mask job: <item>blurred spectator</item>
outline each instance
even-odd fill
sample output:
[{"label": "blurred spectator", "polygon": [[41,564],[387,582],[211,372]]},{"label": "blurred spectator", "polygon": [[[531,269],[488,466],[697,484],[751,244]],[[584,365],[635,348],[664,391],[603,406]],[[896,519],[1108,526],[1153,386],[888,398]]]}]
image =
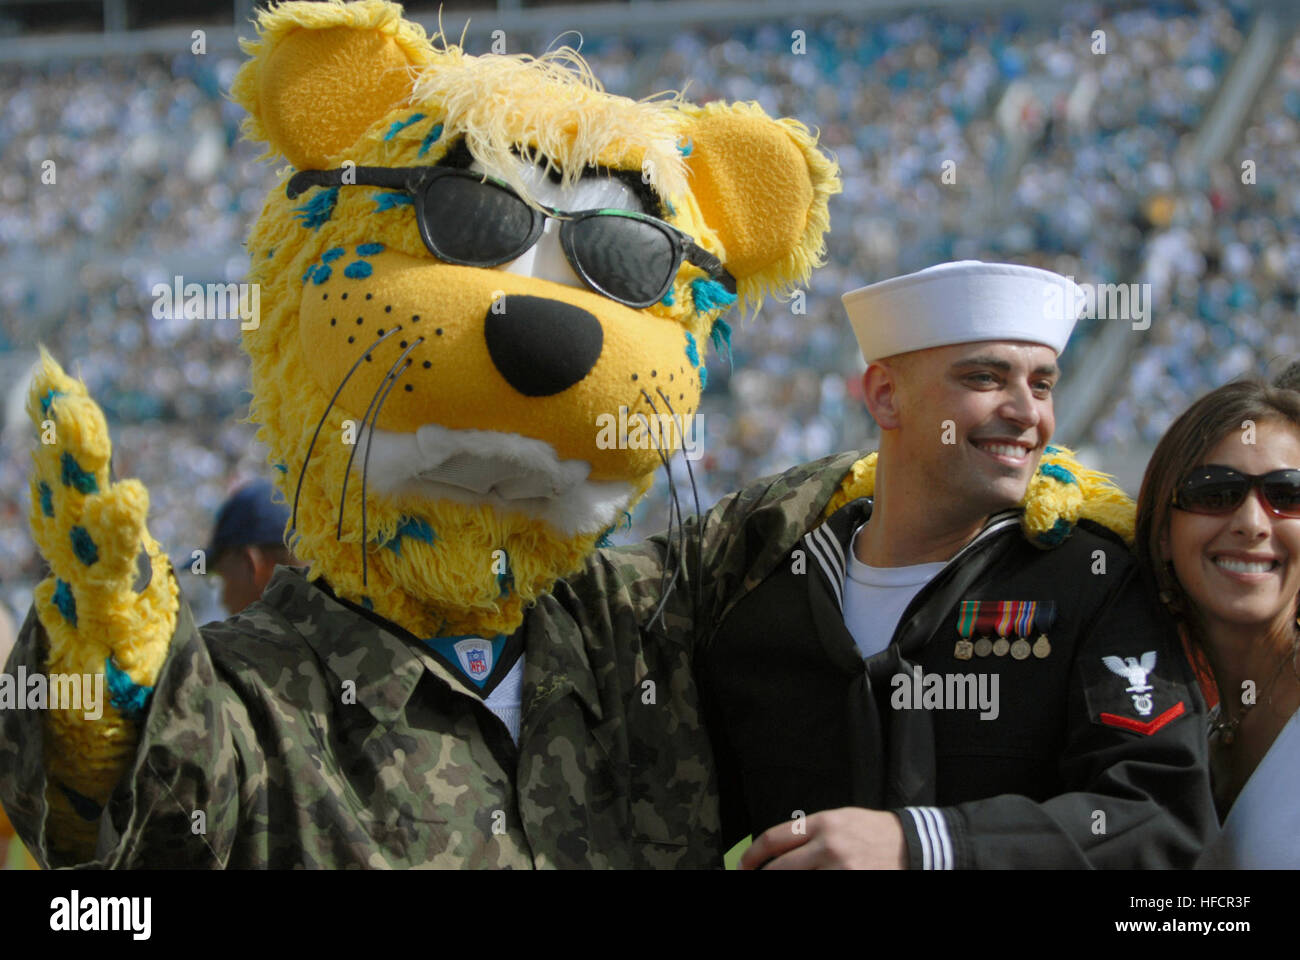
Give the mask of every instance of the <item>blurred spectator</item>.
[{"label": "blurred spectator", "polygon": [[[1295,311],[1300,243],[1300,45],[1290,44],[1233,151],[1203,185],[1180,183],[1171,159],[1202,120],[1250,26],[1248,7],[1208,0],[1137,7],[1115,3],[1072,3],[1029,18],[1013,10],[954,9],[683,29],[657,35],[584,36],[583,53],[610,91],[635,97],[684,86],[691,100],[757,100],[770,114],[794,116],[814,127],[841,164],[845,193],[833,199],[827,263],[791,303],[769,302],[756,318],[730,317],[730,352],[720,329],[702,407],[703,458],[671,465],[683,511],[693,513],[692,480],[703,508],[748,481],[839,449],[874,444],[874,428],[854,399],[862,364],[838,298],[842,291],[950,259],[1007,260],[1045,267],[1090,283],[1151,282],[1154,295],[1151,330],[1139,335],[1113,397],[1085,439],[1096,446],[1153,443],[1177,411],[1214,386],[1300,350]],[[83,376],[110,418],[116,476],[138,476],[151,491],[150,529],[173,555],[187,555],[204,541],[203,524],[235,477],[264,471],[267,457],[247,416],[247,361],[238,348],[238,326],[153,314],[151,289],[179,273],[196,282],[242,280],[248,265],[240,243],[276,178],[272,167],[253,163],[260,149],[237,139],[241,110],[221,96],[238,66],[236,58],[153,55],[0,69],[0,255],[0,351],[32,353],[38,340]],[[0,581],[17,607],[43,572],[27,532],[27,435],[0,441]],[[663,476],[614,540],[638,540],[667,526],[669,486]],[[1083,322],[1065,359],[1067,367],[1099,325]],[[1254,161],[1256,181],[1243,184],[1240,163]],[[54,161],[55,184],[41,180],[46,160]]]},{"label": "blurred spectator", "polygon": [[301,566],[283,542],[283,535],[290,516],[286,506],[272,501],[273,487],[269,481],[255,480],[238,489],[228,498],[219,511],[207,553],[208,562],[222,580],[222,602],[232,617],[260,598],[277,565]]},{"label": "blurred spectator", "polygon": [[4,604],[0,602],[0,672],[4,669],[17,636],[13,619],[8,612]]}]

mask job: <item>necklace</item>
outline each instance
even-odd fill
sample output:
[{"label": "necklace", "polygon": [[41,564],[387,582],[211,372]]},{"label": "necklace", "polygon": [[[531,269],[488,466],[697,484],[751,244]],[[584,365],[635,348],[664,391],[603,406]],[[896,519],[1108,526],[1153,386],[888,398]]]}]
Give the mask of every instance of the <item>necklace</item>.
[{"label": "necklace", "polygon": [[[1225,747],[1231,746],[1235,741],[1237,732],[1241,722],[1257,701],[1252,700],[1243,704],[1240,712],[1235,719],[1227,720],[1220,720],[1213,723],[1211,729],[1211,735],[1218,734],[1221,744]],[[1271,678],[1266,692],[1271,703],[1272,690],[1288,659],[1292,660],[1294,667],[1296,656],[1295,652],[1290,658],[1283,657]],[[1226,714],[1226,704],[1223,704],[1222,713]],[[1297,625],[1300,626],[1300,618],[1297,618]]]},{"label": "necklace", "polygon": [[1223,746],[1231,746],[1235,740],[1237,730],[1242,720],[1255,703],[1251,702],[1244,705],[1240,714],[1232,720],[1222,720],[1215,722],[1212,726],[1212,734],[1218,734]]}]

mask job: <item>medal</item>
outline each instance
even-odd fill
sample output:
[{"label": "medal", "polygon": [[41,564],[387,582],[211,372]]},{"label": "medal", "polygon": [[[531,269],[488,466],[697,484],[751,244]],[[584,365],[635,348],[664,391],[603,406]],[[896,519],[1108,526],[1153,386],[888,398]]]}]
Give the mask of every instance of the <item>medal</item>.
[{"label": "medal", "polygon": [[1029,642],[1025,638],[1030,632],[1033,624],[1037,604],[1033,601],[1017,601],[1012,604],[1012,630],[1017,637],[1010,649],[1011,656],[1017,660],[1024,660],[1030,655],[1031,649]]},{"label": "medal", "polygon": [[993,601],[974,601],[977,605],[976,628],[980,635],[975,644],[975,652],[977,656],[987,657],[993,652],[994,644],[990,636],[996,630],[1000,614],[1000,604]]},{"label": "medal", "polygon": [[995,656],[1003,657],[1009,652],[1011,645],[1006,635],[1012,631],[1018,604],[1012,601],[1001,601],[996,603],[996,631],[999,638],[994,642],[992,651]]},{"label": "medal", "polygon": [[979,605],[979,601],[962,601],[959,606],[957,629],[962,638],[957,641],[954,650],[954,658],[961,660],[970,660],[975,648],[969,638],[974,626]]},{"label": "medal", "polygon": [[1051,600],[1037,602],[1034,618],[1034,626],[1041,632],[1032,649],[1034,656],[1040,659],[1045,659],[1050,655],[1052,648],[1046,631],[1053,627],[1056,616],[1056,601]]}]

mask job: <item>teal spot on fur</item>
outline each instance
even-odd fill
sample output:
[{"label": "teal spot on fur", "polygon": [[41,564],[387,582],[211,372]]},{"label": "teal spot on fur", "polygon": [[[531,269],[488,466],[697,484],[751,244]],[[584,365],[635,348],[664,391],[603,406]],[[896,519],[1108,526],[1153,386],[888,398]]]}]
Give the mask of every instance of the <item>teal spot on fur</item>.
[{"label": "teal spot on fur", "polygon": [[318,229],[322,225],[330,220],[338,197],[339,187],[331,187],[316,194],[306,203],[302,207],[293,208],[304,228]]},{"label": "teal spot on fur", "polygon": [[409,193],[391,192],[377,192],[373,198],[376,204],[375,213],[383,212],[401,205],[414,205],[414,199]]},{"label": "teal spot on fur", "polygon": [[321,256],[321,261],[327,264],[344,255],[346,251],[341,247],[334,247],[324,252]]},{"label": "teal spot on fur", "polygon": [[702,391],[706,388],[708,379],[708,372],[705,366],[701,365],[697,369],[700,381],[700,386]]},{"label": "teal spot on fur", "polygon": [[722,354],[724,347],[729,364],[733,362],[733,358],[731,346],[731,328],[727,322],[719,318],[714,321],[710,331],[710,340],[716,352]]},{"label": "teal spot on fur", "polygon": [[670,287],[660,302],[666,306],[673,306],[675,302],[674,293],[674,289]]},{"label": "teal spot on fur", "polygon": [[274,247],[267,251],[266,256],[267,259],[271,259],[276,251]]},{"label": "teal spot on fur", "polygon": [[733,304],[737,298],[735,294],[729,292],[717,281],[698,278],[691,282],[691,288],[694,305],[697,313],[706,313]]},{"label": "teal spot on fur", "polygon": [[77,613],[75,599],[68,583],[60,579],[56,579],[56,585],[52,600],[55,606],[67,622],[75,628],[77,625]]},{"label": "teal spot on fur", "polygon": [[508,595],[513,587],[514,582],[513,578],[513,574],[510,569],[508,555],[503,551],[505,557],[506,565],[505,570],[498,573],[496,577],[499,589],[499,597],[504,597]]},{"label": "teal spot on fur", "polygon": [[430,524],[422,518],[412,517],[405,517],[397,529],[397,536],[410,537],[432,545],[436,539]]},{"label": "teal spot on fur", "polygon": [[688,138],[688,139],[685,145],[679,145],[677,149],[682,156],[685,157],[690,156],[693,150],[693,141]]},{"label": "teal spot on fur", "polygon": [[1057,480],[1063,483],[1077,483],[1077,480],[1071,472],[1061,466],[1053,464],[1044,464],[1040,466],[1040,472],[1044,475]]},{"label": "teal spot on fur", "polygon": [[302,277],[301,281],[304,285],[313,277],[315,270],[315,265],[313,264],[308,266]]},{"label": "teal spot on fur", "polygon": [[367,610],[373,611],[374,607],[372,599],[367,596],[362,596],[361,601],[362,607]]},{"label": "teal spot on fur", "polygon": [[675,217],[676,213],[675,206],[667,199],[663,199],[663,205],[666,212],[669,217]]},{"label": "teal spot on fur", "polygon": [[283,474],[287,475],[288,471],[287,465],[283,463],[277,463],[273,465],[274,468]]},{"label": "teal spot on fur", "polygon": [[327,281],[331,275],[331,268],[326,265],[322,264],[314,268],[312,279],[315,285],[320,285]]},{"label": "teal spot on fur", "polygon": [[48,414],[54,397],[64,395],[62,391],[51,388],[40,401],[43,415]]},{"label": "teal spot on fur", "polygon": [[372,269],[370,265],[364,261],[354,261],[345,268],[344,275],[350,279],[363,279],[368,277],[372,274]]},{"label": "teal spot on fur", "polygon": [[95,564],[99,558],[98,550],[88,531],[83,526],[73,526],[70,531],[70,537],[74,553],[81,562],[88,566]]},{"label": "teal spot on fur", "polygon": [[363,244],[357,246],[357,254],[363,256],[370,256],[380,253],[385,249],[384,244],[377,242],[371,242]]},{"label": "teal spot on fur", "polygon": [[406,127],[424,119],[425,115],[421,113],[416,113],[404,121],[395,121],[390,127],[384,138],[385,141],[389,141],[400,131]]},{"label": "teal spot on fur", "polygon": [[423,140],[416,157],[423,157],[432,144],[438,140],[441,136],[443,131],[443,125],[437,122],[430,130]]},{"label": "teal spot on fur", "polygon": [[614,547],[611,535],[616,532],[621,524],[626,530],[631,530],[631,514],[627,511],[623,511],[623,521],[617,521],[600,534],[596,546],[602,548]]},{"label": "teal spot on fur", "polygon": [[62,468],[62,483],[66,486],[72,486],[79,492],[83,494],[97,493],[99,489],[95,476],[83,470],[72,455],[65,451],[62,456],[61,464]]},{"label": "teal spot on fur", "polygon": [[1054,454],[1060,452],[1060,448],[1050,444],[1045,446],[1045,452],[1049,454]]},{"label": "teal spot on fur", "polygon": [[46,517],[54,517],[54,512],[52,502],[52,490],[47,483],[41,481],[38,488],[39,496],[39,501],[42,512]]},{"label": "teal spot on fur", "polygon": [[394,551],[397,555],[401,557],[401,540],[406,536],[432,545],[436,539],[430,524],[421,518],[409,517],[403,517],[395,532],[395,536],[383,545]]},{"label": "teal spot on fur", "polygon": [[685,335],[686,341],[686,357],[693,366],[698,366],[700,362],[699,354],[695,339],[692,333],[686,331]]},{"label": "teal spot on fur", "polygon": [[1071,524],[1063,518],[1058,518],[1053,527],[1036,538],[1039,544],[1045,546],[1056,546],[1065,540],[1073,528]]},{"label": "teal spot on fur", "polygon": [[105,662],[106,683],[110,694],[110,703],[124,715],[132,719],[136,719],[143,715],[147,707],[148,701],[153,691],[152,687],[137,684],[126,672],[117,667],[110,655]]}]

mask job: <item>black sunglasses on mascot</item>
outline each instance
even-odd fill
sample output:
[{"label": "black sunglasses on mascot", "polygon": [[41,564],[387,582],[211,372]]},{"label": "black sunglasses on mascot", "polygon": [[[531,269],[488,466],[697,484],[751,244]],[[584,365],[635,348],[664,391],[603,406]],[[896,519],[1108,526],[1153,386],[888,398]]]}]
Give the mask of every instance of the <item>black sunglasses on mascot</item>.
[{"label": "black sunglasses on mascot", "polygon": [[430,253],[447,263],[488,268],[509,262],[522,255],[541,238],[547,218],[561,219],[560,240],[567,259],[580,278],[594,291],[637,310],[659,302],[670,289],[684,260],[700,267],[734,294],[735,282],[717,257],[695,244],[690,236],[657,218],[639,212],[617,209],[566,211],[532,208],[506,183],[465,169],[446,167],[357,167],[348,170],[302,171],[290,178],[286,192],[291,200],[313,185],[366,185],[404,191],[413,197],[421,236]]},{"label": "black sunglasses on mascot", "polygon": [[1259,490],[1269,511],[1276,516],[1286,518],[1300,518],[1300,469],[1281,469],[1261,475],[1250,475],[1223,465],[1205,465],[1194,469],[1176,488],[1172,502],[1173,506],[1194,513],[1216,515],[1228,514],[1236,510],[1253,489]]}]

